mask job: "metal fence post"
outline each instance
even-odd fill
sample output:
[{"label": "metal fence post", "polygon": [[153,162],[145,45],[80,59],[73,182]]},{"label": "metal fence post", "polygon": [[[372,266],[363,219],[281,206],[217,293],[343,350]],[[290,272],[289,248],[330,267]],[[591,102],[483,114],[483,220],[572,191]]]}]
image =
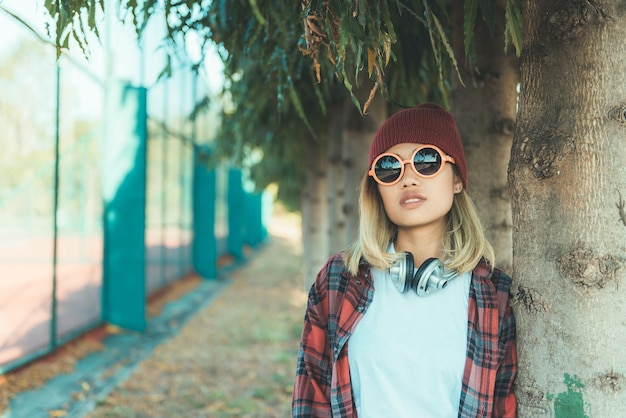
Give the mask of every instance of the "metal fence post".
[{"label": "metal fence post", "polygon": [[58,229],[59,187],[60,154],[59,150],[60,144],[60,93],[61,89],[60,82],[60,78],[61,68],[57,59],[56,66],[55,80],[56,90],[55,129],[55,146],[54,185],[53,222],[53,266],[52,283],[51,306],[50,337],[50,349],[54,350],[57,346],[57,323],[58,297],[57,293],[58,279],[57,275],[58,265]]}]

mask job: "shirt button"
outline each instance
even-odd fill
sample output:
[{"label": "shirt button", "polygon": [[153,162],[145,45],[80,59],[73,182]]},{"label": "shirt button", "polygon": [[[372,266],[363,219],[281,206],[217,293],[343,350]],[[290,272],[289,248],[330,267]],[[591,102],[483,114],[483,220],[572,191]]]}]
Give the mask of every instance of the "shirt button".
[{"label": "shirt button", "polygon": [[362,312],[364,311],[364,307],[362,306],[358,306],[357,309],[358,312]]}]

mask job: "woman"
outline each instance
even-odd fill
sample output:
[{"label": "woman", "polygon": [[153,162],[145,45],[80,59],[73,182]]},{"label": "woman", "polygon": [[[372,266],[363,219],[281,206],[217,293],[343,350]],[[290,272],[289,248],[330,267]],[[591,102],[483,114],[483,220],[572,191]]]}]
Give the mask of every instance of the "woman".
[{"label": "woman", "polygon": [[319,273],[310,291],[300,346],[292,406],[293,417],[515,417],[517,404],[512,385],[516,374],[515,320],[509,304],[510,277],[494,267],[494,250],[486,240],[475,209],[467,193],[467,171],[459,133],[453,116],[440,106],[427,103],[395,113],[378,130],[371,145],[369,159],[370,169],[362,181],[360,199],[360,236],[347,250],[331,257]]}]

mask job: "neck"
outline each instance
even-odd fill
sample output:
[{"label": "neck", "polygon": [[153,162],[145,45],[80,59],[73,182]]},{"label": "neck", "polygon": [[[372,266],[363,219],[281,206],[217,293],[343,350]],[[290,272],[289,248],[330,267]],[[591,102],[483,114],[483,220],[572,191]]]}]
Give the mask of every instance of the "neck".
[{"label": "neck", "polygon": [[414,259],[415,267],[419,267],[426,259],[433,257],[441,259],[443,256],[442,241],[444,226],[417,230],[403,228],[398,230],[397,236],[394,245],[396,252],[400,252],[404,251],[412,253]]}]

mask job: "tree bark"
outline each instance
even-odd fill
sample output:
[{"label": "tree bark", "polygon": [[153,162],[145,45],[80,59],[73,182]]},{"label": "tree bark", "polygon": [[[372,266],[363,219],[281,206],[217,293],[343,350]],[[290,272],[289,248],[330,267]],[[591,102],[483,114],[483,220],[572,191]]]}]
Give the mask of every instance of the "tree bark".
[{"label": "tree bark", "polygon": [[304,287],[307,292],[327,258],[328,254],[327,217],[327,207],[326,190],[327,186],[326,169],[326,150],[322,145],[321,141],[310,140],[308,144],[308,150],[306,158],[306,184],[303,191],[301,205],[302,225],[303,261]]},{"label": "tree bark", "polygon": [[461,85],[457,77],[452,78],[451,110],[456,119],[462,139],[468,168],[468,191],[476,205],[488,238],[495,250],[497,266],[510,274],[512,267],[512,240],[511,209],[507,181],[507,172],[516,119],[517,87],[519,80],[519,63],[513,50],[505,51],[504,42],[505,12],[505,0],[498,0],[495,27],[493,38],[484,20],[480,19],[476,22],[475,39],[476,50],[475,63],[465,59],[463,28],[463,2],[454,3],[453,9],[454,27],[453,46],[465,85]]},{"label": "tree bark", "polygon": [[[385,120],[387,116],[387,106],[384,97],[378,92],[369,107],[366,115],[362,116],[351,102],[347,102],[346,111],[347,120],[343,138],[343,156],[345,192],[344,206],[343,210],[346,217],[345,243],[353,242],[358,236],[359,230],[359,218],[358,209],[360,181],[368,169],[369,149],[375,133]],[[372,82],[368,79],[362,79],[360,84],[355,90],[355,95],[363,104],[369,95],[372,87]]]},{"label": "tree bark", "polygon": [[328,226],[327,230],[328,240],[328,256],[343,249],[346,244],[346,214],[344,213],[345,197],[345,190],[343,156],[342,136],[345,123],[345,103],[350,98],[344,98],[344,100],[331,104],[329,110],[329,140],[327,152],[328,176],[327,198],[328,202]]},{"label": "tree bark", "polygon": [[519,373],[516,386],[520,417],[610,417],[622,415],[626,409],[626,364],[624,353],[626,342],[626,287],[623,282],[626,253],[626,165],[626,88],[624,82],[626,63],[626,3],[622,1],[570,1],[538,0],[524,2],[524,50],[521,61],[521,78],[519,110],[509,172],[513,214],[513,240],[514,306],[518,324]]}]

